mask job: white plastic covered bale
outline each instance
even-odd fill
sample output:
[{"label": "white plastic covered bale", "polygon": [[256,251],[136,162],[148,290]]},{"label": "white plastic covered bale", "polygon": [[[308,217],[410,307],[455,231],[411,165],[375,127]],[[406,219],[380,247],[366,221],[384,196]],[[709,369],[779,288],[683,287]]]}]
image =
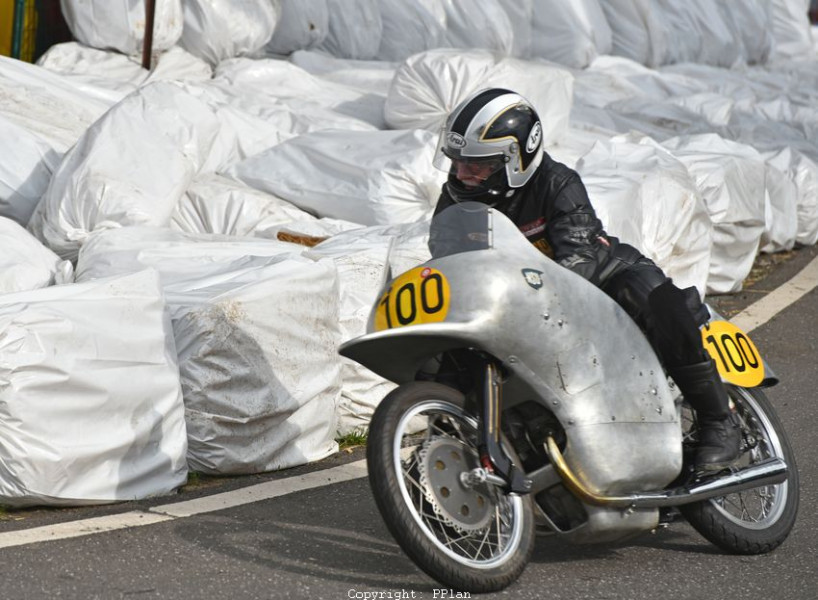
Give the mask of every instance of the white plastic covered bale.
[{"label": "white plastic covered bale", "polygon": [[143,271],[133,275],[0,296],[0,438],[0,502],[5,505],[80,505],[132,500],[168,493],[185,483],[187,475],[185,419],[173,336],[155,271]]},{"label": "white plastic covered bale", "polygon": [[815,58],[811,27],[808,15],[810,0],[769,0],[768,11],[771,17],[774,42],[774,48],[773,55],[774,59],[802,59]]},{"label": "white plastic covered bale", "polygon": [[712,227],[695,182],[683,164],[668,153],[651,144],[635,144],[620,138],[598,143],[578,161],[577,168],[585,184],[592,203],[607,232],[634,246],[655,262],[681,287],[695,286],[704,296],[711,253]]},{"label": "white plastic covered bale", "polygon": [[654,67],[666,64],[692,62],[719,65],[728,67],[743,61],[743,46],[737,32],[725,19],[724,13],[712,0],[690,0],[686,2],[675,2],[671,0],[648,0],[643,4],[644,15],[651,42],[651,54],[648,65]]},{"label": "white plastic covered bale", "polygon": [[743,282],[750,271],[759,248],[761,237],[765,230],[766,192],[766,171],[763,157],[751,147],[726,140],[715,134],[683,137],[665,141],[663,145],[679,160],[683,162],[695,179],[713,226],[713,239],[707,287],[708,293],[729,293],[741,290]]},{"label": "white plastic covered bale", "polygon": [[384,109],[384,114],[387,124],[394,129],[420,128],[438,132],[452,109],[470,94],[480,89],[494,87],[506,88],[521,94],[536,108],[543,124],[543,137],[546,144],[561,137],[568,130],[573,88],[573,77],[569,71],[549,64],[513,59],[498,59],[494,53],[479,50],[463,51],[448,49],[439,49],[412,56],[399,67],[392,82]]},{"label": "white plastic covered bale", "polygon": [[112,106],[121,99],[122,95],[88,85],[79,84],[72,78],[51,72],[41,67],[24,62],[0,56],[0,116],[37,136],[59,153],[63,153],[74,144],[87,128]]},{"label": "white plastic covered bale", "polygon": [[377,57],[381,42],[383,30],[383,25],[380,9],[380,0],[326,0],[328,15],[328,32],[318,48],[334,56],[341,58],[369,60]]},{"label": "white plastic covered bale", "polygon": [[327,0],[280,0],[280,11],[278,20],[272,36],[264,49],[275,54],[286,55],[298,50],[310,49],[318,46],[326,38],[329,28],[329,13],[327,7]]},{"label": "white plastic covered bale", "polygon": [[[306,50],[293,52],[288,58],[288,61],[322,80],[350,87],[362,93],[381,96],[384,101],[399,63],[382,60],[360,60],[336,58],[319,51],[311,51]],[[383,123],[382,113],[377,123]],[[379,108],[383,113],[383,104]]]},{"label": "white plastic covered bale", "polygon": [[76,281],[83,282],[129,273],[134,273],[147,268],[158,270],[163,286],[203,269],[205,273],[213,264],[230,264],[242,258],[252,259],[258,257],[267,258],[291,254],[300,254],[304,248],[291,244],[262,239],[219,235],[187,234],[165,228],[136,226],[95,232],[81,250],[78,257],[75,275]]},{"label": "white plastic covered bale", "polygon": [[497,53],[502,56],[512,56],[515,42],[514,37],[514,28],[508,14],[504,9],[502,0],[470,0],[466,2],[459,0],[442,0],[446,13],[447,35],[447,46],[466,49],[476,48],[489,50]]},{"label": "white plastic covered bale", "polygon": [[730,3],[724,6],[710,0],[690,0],[682,3],[671,0],[600,0],[613,34],[613,54],[623,56],[652,67],[674,63],[693,62],[728,66],[748,61],[740,27],[745,26],[752,28],[752,21],[743,17],[741,24],[734,22],[733,12],[754,9],[746,1]]},{"label": "white plastic covered bale", "polygon": [[38,289],[57,284],[70,283],[73,279],[73,267],[70,262],[62,260],[16,222],[0,216],[0,295],[8,293]]},{"label": "white plastic covered bale", "polygon": [[340,360],[336,354],[339,342],[337,273],[331,262],[316,262],[292,257],[250,261],[242,268],[189,279],[166,286],[178,346],[189,438],[189,465],[197,471],[215,474],[255,473],[286,468],[322,459],[337,451],[336,434]]},{"label": "white plastic covered bale", "polygon": [[177,46],[153,55],[152,67],[150,71],[143,68],[141,56],[124,55],[115,51],[92,48],[76,42],[65,42],[50,47],[37,61],[38,65],[53,72],[71,76],[74,81],[86,81],[93,85],[129,93],[139,86],[154,81],[200,81],[209,80],[212,76],[212,69],[210,65]]},{"label": "white plastic covered bale", "polygon": [[734,0],[730,2],[717,3],[722,10],[726,21],[733,24],[743,47],[742,54],[748,64],[757,64],[766,63],[772,55],[774,46],[773,30],[770,24],[767,8],[769,0]]},{"label": "white plastic covered bale", "polygon": [[268,237],[265,232],[276,226],[295,221],[312,220],[316,218],[288,202],[277,197],[221,176],[213,174],[195,178],[177,205],[171,218],[171,228],[184,233],[199,234],[218,234],[234,236],[249,236]]},{"label": "white plastic covered bale", "polygon": [[574,93],[575,102],[602,108],[614,101],[638,97],[665,100],[709,91],[710,85],[695,75],[652,69],[625,57],[615,56],[599,56],[585,69],[575,72]]},{"label": "white plastic covered bale", "polygon": [[610,54],[612,50],[612,31],[598,0],[534,0],[531,43],[530,54],[536,57],[541,57],[560,64],[579,69],[587,67],[597,56]]},{"label": "white plastic covered bale", "polygon": [[234,146],[220,139],[221,124],[208,106],[176,85],[160,82],[142,88],[118,104],[91,126],[72,149],[66,153],[28,225],[30,231],[61,257],[73,260],[84,240],[93,230],[138,225],[167,225],[174,208],[196,173],[212,171],[236,152]]},{"label": "white plastic covered bale", "polygon": [[497,0],[508,18],[511,27],[512,37],[511,56],[528,60],[532,55],[532,43],[534,35],[533,20],[535,16],[535,0]]},{"label": "white plastic covered bale", "polygon": [[649,64],[652,59],[652,52],[651,39],[644,6],[648,3],[644,0],[600,0],[600,4],[605,14],[612,33],[612,54],[625,57],[641,64]]},{"label": "white plastic covered bale", "polygon": [[760,251],[766,253],[789,251],[794,247],[797,235],[798,223],[797,207],[798,203],[798,189],[796,183],[790,178],[788,173],[766,161],[766,188],[768,199],[765,205],[765,228],[760,241]]},{"label": "white plastic covered bale", "polygon": [[89,84],[84,84],[74,78],[51,72],[39,66],[0,56],[0,139],[4,141],[0,145],[0,216],[10,217],[25,227],[44,192],[65,151],[70,148],[90,125],[121,98],[123,94],[116,94]]},{"label": "white plastic covered bale", "polygon": [[[334,81],[329,77],[314,75],[290,61],[270,59],[233,59],[220,64],[216,71],[214,85],[226,87],[226,91],[238,106],[263,101],[262,111],[271,111],[283,107],[291,114],[290,119],[294,122],[290,130],[296,133],[325,129],[373,130],[385,127],[384,114],[385,95],[358,86],[353,76],[351,82]],[[251,95],[247,103],[242,99],[246,91]]]},{"label": "white plastic covered bale", "polygon": [[340,340],[338,325],[339,303],[337,272],[332,260],[312,260],[301,256],[302,247],[269,240],[215,236],[187,236],[166,230],[127,228],[96,233],[83,248],[78,267],[78,278],[96,277],[108,270],[132,269],[139,265],[151,265],[159,270],[176,340],[189,441],[188,462],[192,470],[213,474],[255,473],[285,468],[324,458],[336,450],[337,407],[340,390],[340,358],[336,351]]},{"label": "white plastic covered bale", "polygon": [[437,143],[437,135],[423,130],[363,132],[331,131],[306,134],[287,141],[239,163],[228,170],[227,174],[255,188],[276,195],[317,216],[341,219],[365,225],[384,225],[414,222],[428,217],[433,210],[447,174],[435,169],[432,163]]},{"label": "white plastic covered bale", "polygon": [[417,0],[413,2],[402,0],[379,0],[383,31],[377,58],[388,61],[402,61],[414,54],[446,45],[446,11],[442,0]]},{"label": "white plastic covered bale", "polygon": [[796,242],[803,245],[809,246],[818,243],[818,164],[803,153],[791,148],[784,148],[780,150],[766,151],[762,153],[768,163],[785,173],[795,185],[797,190],[797,219]]},{"label": "white plastic covered bale", "polygon": [[251,54],[263,48],[270,40],[275,30],[278,18],[278,4],[268,0],[183,0],[184,26],[180,42],[181,46],[194,55],[214,65],[228,58]]},{"label": "white plastic covered bale", "polygon": [[[142,0],[60,0],[63,15],[69,28],[76,39],[84,45],[101,49],[114,49],[125,54],[142,54],[146,28],[146,2]],[[156,0],[152,47],[155,52],[167,50],[176,44],[182,35],[183,23],[182,0]]]},{"label": "white plastic covered bale", "polygon": [[[36,206],[47,187],[53,172],[62,160],[62,155],[54,150],[53,147],[36,134],[10,121],[0,114],[0,140],[7,140],[0,148],[0,216],[12,219],[23,227],[27,224]],[[13,140],[12,145],[7,142]]]},{"label": "white plastic covered bale", "polygon": [[613,101],[605,107],[606,118],[604,124],[613,123],[616,131],[623,133],[638,132],[648,136],[658,141],[663,141],[672,137],[711,132],[713,128],[700,114],[671,100],[658,100],[637,97],[628,99]]},{"label": "white plastic covered bale", "polygon": [[[412,240],[416,248],[415,257],[418,263],[429,259],[428,242],[429,221],[407,225],[371,227],[338,234],[323,242],[307,252],[309,256],[331,257],[338,268],[341,300],[339,324],[343,341],[365,334],[369,316],[384,280],[384,272],[390,244],[397,234],[407,241]],[[342,367],[341,373],[342,387],[339,409],[338,433],[342,435],[367,430],[376,406],[396,385],[384,379],[357,362],[341,357]]]}]

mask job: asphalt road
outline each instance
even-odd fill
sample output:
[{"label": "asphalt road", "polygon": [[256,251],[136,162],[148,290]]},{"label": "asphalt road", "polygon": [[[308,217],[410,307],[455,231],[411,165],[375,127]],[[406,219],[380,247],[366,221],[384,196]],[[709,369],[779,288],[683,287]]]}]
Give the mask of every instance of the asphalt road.
[{"label": "asphalt road", "polygon": [[[245,505],[146,526],[0,549],[5,576],[0,591],[1,599],[229,599],[445,598],[457,596],[439,587],[410,563],[393,541],[378,516],[365,479],[356,479]],[[815,600],[818,586],[818,466],[816,380],[818,289],[813,291],[751,334],[754,340],[783,382],[769,391],[795,449],[801,478],[801,507],[796,527],[787,541],[772,554],[753,557],[726,556],[681,521],[621,545],[571,546],[540,537],[531,563],[517,583],[504,592],[484,597],[577,600],[612,600],[758,598]],[[299,469],[252,477],[206,480],[174,497],[105,507],[7,512],[0,523],[0,534],[137,510],[320,470],[362,458],[360,449]],[[782,265],[772,265],[747,293],[711,299],[718,310],[730,315],[787,279],[817,253],[813,248]]]}]

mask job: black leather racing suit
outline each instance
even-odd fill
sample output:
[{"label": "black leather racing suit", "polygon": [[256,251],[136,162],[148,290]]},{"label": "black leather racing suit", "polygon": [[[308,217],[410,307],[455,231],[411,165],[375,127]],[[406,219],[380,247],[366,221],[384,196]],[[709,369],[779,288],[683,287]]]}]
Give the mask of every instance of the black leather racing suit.
[{"label": "black leather racing suit", "polygon": [[[606,233],[594,210],[578,173],[544,154],[542,162],[532,179],[508,200],[497,204],[496,208],[508,216],[537,248],[563,266],[580,275],[599,287],[620,304],[641,327],[667,367],[683,366],[700,362],[706,358],[696,322],[707,315],[694,288],[679,290],[657,265],[633,247]],[[455,202],[445,184],[434,213],[439,212]]]}]

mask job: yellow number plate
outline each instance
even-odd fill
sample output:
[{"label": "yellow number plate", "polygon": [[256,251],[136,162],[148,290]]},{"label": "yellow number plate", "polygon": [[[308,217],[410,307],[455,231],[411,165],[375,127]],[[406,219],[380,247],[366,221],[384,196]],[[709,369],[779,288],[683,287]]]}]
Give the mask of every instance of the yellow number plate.
[{"label": "yellow number plate", "polygon": [[447,279],[439,271],[426,267],[418,267],[403,274],[394,280],[378,301],[375,317],[375,330],[380,331],[393,328],[426,323],[441,322],[446,318],[450,303],[450,289]]},{"label": "yellow number plate", "polygon": [[719,372],[726,381],[742,387],[752,387],[761,383],[764,377],[764,365],[759,352],[754,344],[747,335],[734,325],[726,321],[714,321],[702,329],[702,338],[705,347],[716,363]]}]

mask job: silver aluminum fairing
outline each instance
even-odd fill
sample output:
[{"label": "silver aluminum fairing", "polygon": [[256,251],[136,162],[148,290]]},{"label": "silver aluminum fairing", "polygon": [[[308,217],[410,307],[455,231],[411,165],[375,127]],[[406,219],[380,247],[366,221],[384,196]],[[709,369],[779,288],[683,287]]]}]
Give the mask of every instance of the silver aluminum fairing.
[{"label": "silver aluminum fairing", "polygon": [[[617,494],[660,489],[674,479],[681,469],[681,427],[667,379],[657,357],[632,319],[612,300],[592,284],[538,252],[506,217],[486,208],[493,243],[489,249],[451,254],[423,264],[441,272],[451,287],[451,302],[445,321],[374,332],[374,310],[367,334],[343,344],[339,352],[398,384],[412,380],[423,362],[441,351],[459,347],[479,347],[499,359],[512,375],[502,390],[504,406],[535,399],[554,413],[565,429],[568,441],[564,458],[586,485],[599,494]],[[533,285],[523,272],[540,271],[542,286]]]}]

